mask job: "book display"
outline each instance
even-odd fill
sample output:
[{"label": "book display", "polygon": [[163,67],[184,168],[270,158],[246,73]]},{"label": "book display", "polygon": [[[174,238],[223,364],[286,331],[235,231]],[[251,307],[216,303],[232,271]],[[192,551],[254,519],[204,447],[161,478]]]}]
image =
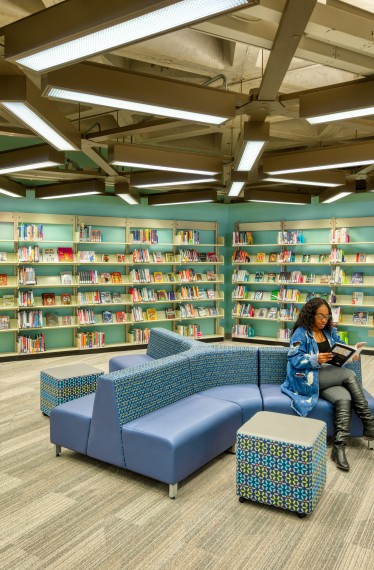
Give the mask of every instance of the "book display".
[{"label": "book display", "polygon": [[[233,337],[256,342],[263,340],[288,344],[291,329],[301,307],[307,301],[315,297],[324,298],[331,305],[334,323],[340,333],[352,343],[362,341],[366,342],[365,350],[370,350],[373,344],[369,330],[373,328],[374,302],[374,241],[366,241],[372,230],[374,218],[370,217],[282,222],[238,223],[233,234],[233,249],[248,252],[248,257],[233,255],[232,295],[233,303],[232,315],[235,320],[232,331]],[[247,299],[254,311],[238,313],[236,300]],[[246,236],[247,231],[252,236],[250,240],[239,242],[239,236]],[[267,269],[271,263],[272,270]]]}]

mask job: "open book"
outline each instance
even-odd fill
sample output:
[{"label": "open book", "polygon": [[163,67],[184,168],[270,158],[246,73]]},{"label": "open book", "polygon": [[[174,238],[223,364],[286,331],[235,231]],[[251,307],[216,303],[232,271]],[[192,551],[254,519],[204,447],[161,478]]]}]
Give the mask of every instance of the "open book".
[{"label": "open book", "polygon": [[357,354],[359,354],[367,343],[365,342],[359,342],[354,347],[340,343],[336,343],[332,346],[331,351],[333,355],[333,359],[328,363],[336,366],[341,367],[346,363],[352,361],[353,357]]}]

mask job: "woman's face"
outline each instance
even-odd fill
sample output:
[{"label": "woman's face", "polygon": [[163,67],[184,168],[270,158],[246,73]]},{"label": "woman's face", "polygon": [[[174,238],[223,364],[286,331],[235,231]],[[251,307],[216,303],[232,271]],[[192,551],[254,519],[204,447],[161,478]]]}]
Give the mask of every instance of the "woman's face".
[{"label": "woman's face", "polygon": [[322,304],[317,308],[316,313],[314,319],[314,324],[316,329],[318,330],[322,330],[325,326],[329,319],[330,315],[328,307],[326,305]]}]

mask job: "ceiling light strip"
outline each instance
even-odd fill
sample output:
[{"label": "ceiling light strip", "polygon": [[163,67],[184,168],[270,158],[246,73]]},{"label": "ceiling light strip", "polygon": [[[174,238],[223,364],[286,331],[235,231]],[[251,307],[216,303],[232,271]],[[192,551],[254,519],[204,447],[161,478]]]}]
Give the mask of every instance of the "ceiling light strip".
[{"label": "ceiling light strip", "polygon": [[94,54],[111,50],[118,46],[127,45],[145,38],[164,33],[169,30],[185,26],[192,22],[208,19],[220,13],[245,7],[253,3],[246,0],[183,0],[132,19],[71,40],[27,56],[15,59],[18,64],[39,72],[71,62],[86,58]]}]

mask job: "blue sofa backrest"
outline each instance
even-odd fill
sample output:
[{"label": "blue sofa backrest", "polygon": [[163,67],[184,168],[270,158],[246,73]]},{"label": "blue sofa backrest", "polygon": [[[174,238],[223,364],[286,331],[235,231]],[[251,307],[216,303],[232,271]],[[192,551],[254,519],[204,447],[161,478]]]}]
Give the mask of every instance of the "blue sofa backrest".
[{"label": "blue sofa backrest", "polygon": [[192,339],[187,338],[165,329],[155,328],[150,330],[150,336],[146,354],[155,359],[163,358],[169,356],[178,354],[186,351],[192,348],[200,348],[204,351],[205,346],[201,343]]},{"label": "blue sofa backrest", "polygon": [[257,347],[230,346],[210,345],[203,351],[197,351],[185,353],[190,360],[190,366],[194,391],[197,392],[218,386],[230,384],[254,384],[258,385],[258,366]]},{"label": "blue sofa backrest", "polygon": [[[259,369],[259,384],[281,384],[285,381],[286,377],[288,347],[268,347],[259,347],[258,351]],[[346,366],[350,368],[355,372],[360,383],[362,383],[362,378],[361,361],[359,360]]]}]

